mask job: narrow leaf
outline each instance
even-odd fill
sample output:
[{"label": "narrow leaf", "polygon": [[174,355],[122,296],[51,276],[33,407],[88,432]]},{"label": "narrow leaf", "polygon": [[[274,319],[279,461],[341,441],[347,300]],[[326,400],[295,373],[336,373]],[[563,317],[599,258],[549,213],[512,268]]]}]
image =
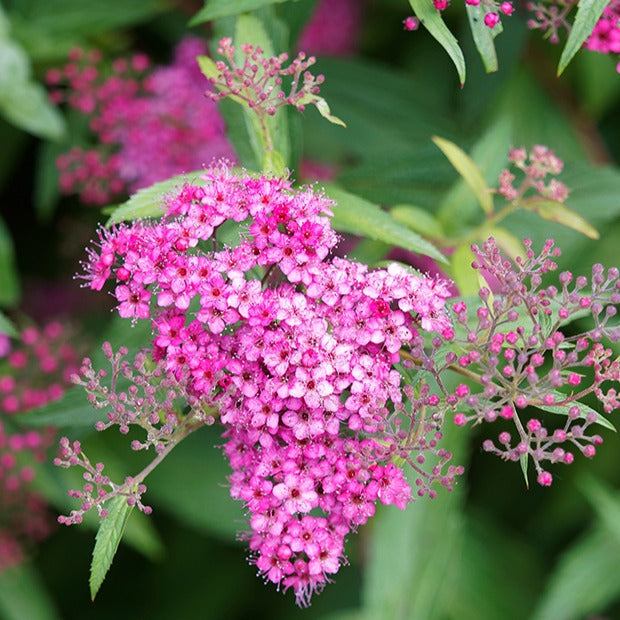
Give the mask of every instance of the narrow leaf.
[{"label": "narrow leaf", "polygon": [[181,188],[184,183],[196,182],[205,171],[199,170],[170,178],[139,190],[125,202],[118,206],[107,221],[106,227],[120,222],[142,218],[159,217],[165,213],[165,196]]},{"label": "narrow leaf", "polygon": [[412,230],[426,236],[431,237],[440,238],[445,234],[439,221],[429,212],[419,207],[412,205],[396,205],[389,210],[392,217]]},{"label": "narrow leaf", "polygon": [[205,6],[190,20],[189,25],[194,26],[198,24],[218,18],[239,14],[245,12],[252,11],[271,4],[285,2],[288,0],[207,0]]},{"label": "narrow leaf", "polygon": [[333,208],[334,216],[332,222],[333,226],[340,231],[367,237],[375,240],[397,245],[416,253],[424,254],[446,264],[446,259],[435,246],[395,220],[392,216],[377,205],[345,191],[330,184],[326,189],[327,195],[338,203]]},{"label": "narrow leaf", "polygon": [[459,290],[460,295],[465,296],[471,296],[476,295],[479,289],[478,271],[472,268],[471,265],[475,258],[468,244],[460,244],[450,258],[451,268],[450,272],[455,283]]},{"label": "narrow leaf", "polygon": [[529,489],[528,468],[529,453],[527,452],[520,456],[520,464],[526,487]]},{"label": "narrow leaf", "polygon": [[129,516],[134,508],[127,505],[127,498],[123,496],[116,496],[106,506],[109,515],[102,520],[96,536],[96,542],[94,547],[89,581],[91,597],[93,601],[99,589],[102,584],[111,565],[125,530]]},{"label": "narrow leaf", "polygon": [[0,218],[0,306],[11,306],[18,302],[19,294],[19,285],[18,274],[15,260],[13,243],[8,230],[2,218]]},{"label": "narrow leaf", "polygon": [[560,58],[557,76],[561,75],[572,59],[592,32],[604,9],[609,4],[609,0],[580,0],[577,6],[577,11],[574,22]]},{"label": "narrow leaf", "polygon": [[618,559],[620,555],[620,545],[602,528],[596,528],[575,542],[560,559],[543,590],[543,594],[535,611],[529,617],[533,620],[580,620],[602,611],[620,594],[620,579],[618,579]]},{"label": "narrow leaf", "polygon": [[487,73],[498,71],[498,65],[497,56],[494,44],[494,38],[503,31],[501,21],[496,24],[494,28],[489,28],[484,22],[485,9],[481,3],[475,6],[467,4],[466,9],[472,34],[475,44]]},{"label": "narrow leaf", "polygon": [[481,207],[487,214],[493,212],[493,195],[491,189],[487,184],[481,171],[472,159],[461,149],[454,143],[439,137],[433,135],[432,140],[444,154],[474,193]]},{"label": "narrow leaf", "polygon": [[346,128],[346,124],[342,120],[335,116],[331,114],[329,106],[323,97],[313,96],[311,103],[315,105],[320,114],[327,120],[333,124],[339,125]]},{"label": "narrow leaf", "polygon": [[[579,418],[585,420],[588,415],[592,414],[596,414],[596,424],[598,424],[609,430],[616,432],[616,428],[609,420],[592,408],[585,404],[579,401],[574,401],[569,405],[578,407],[579,411]],[[566,406],[544,405],[536,405],[536,407],[547,412],[566,416],[568,413],[568,409]],[[554,390],[550,393],[554,396],[556,402],[565,400],[568,396],[558,391]]]},{"label": "narrow leaf", "polygon": [[586,220],[580,215],[562,203],[551,200],[536,198],[533,198],[522,201],[520,204],[527,209],[535,213],[546,220],[555,222],[577,231],[592,239],[598,239],[600,236],[597,230]]},{"label": "narrow leaf", "polygon": [[452,60],[457,70],[461,86],[465,84],[466,70],[464,57],[456,39],[445,24],[440,12],[436,9],[432,3],[427,0],[409,0],[410,4],[420,21],[434,38],[438,41],[446,51]]}]

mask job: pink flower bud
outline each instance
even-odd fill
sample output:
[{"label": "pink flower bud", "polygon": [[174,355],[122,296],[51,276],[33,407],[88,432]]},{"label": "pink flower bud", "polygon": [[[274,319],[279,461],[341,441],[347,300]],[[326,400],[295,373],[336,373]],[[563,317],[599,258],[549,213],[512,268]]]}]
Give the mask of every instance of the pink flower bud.
[{"label": "pink flower bud", "polygon": [[499,16],[497,13],[491,12],[492,13],[487,13],[484,18],[484,22],[487,27],[491,28],[491,29],[495,27],[500,20]]}]

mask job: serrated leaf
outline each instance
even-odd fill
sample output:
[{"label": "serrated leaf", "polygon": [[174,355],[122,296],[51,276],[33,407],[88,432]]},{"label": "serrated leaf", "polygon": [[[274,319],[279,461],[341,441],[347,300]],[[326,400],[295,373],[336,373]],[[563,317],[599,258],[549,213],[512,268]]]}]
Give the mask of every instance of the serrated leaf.
[{"label": "serrated leaf", "polygon": [[609,4],[609,0],[579,0],[577,7],[577,11],[576,16],[565,45],[559,62],[557,75],[561,75],[574,56],[592,32],[604,9]]},{"label": "serrated leaf", "polygon": [[170,178],[139,190],[125,202],[118,206],[107,221],[106,227],[121,222],[143,218],[160,217],[165,213],[165,196],[181,188],[186,183],[192,183],[198,181],[204,170],[199,170]]},{"label": "serrated leaf", "polygon": [[91,599],[94,600],[112,563],[126,527],[128,520],[133,508],[127,504],[127,498],[123,496],[117,496],[104,505],[108,512],[108,516],[102,520],[96,536],[96,542],[93,551],[89,580]]},{"label": "serrated leaf", "polygon": [[[584,403],[579,401],[571,402],[570,406],[577,406],[579,410],[579,418],[585,420],[588,415],[592,414],[596,414],[596,424],[600,425],[609,430],[616,432],[615,426],[607,419],[595,410]],[[544,404],[538,405],[537,403],[536,407],[547,412],[566,416],[568,414],[568,410],[566,406],[545,405]],[[556,390],[550,392],[554,397],[556,401],[562,401],[569,397],[565,394]]]},{"label": "serrated leaf", "polygon": [[190,20],[189,25],[194,26],[218,18],[239,14],[245,12],[252,11],[271,4],[286,2],[288,0],[207,0],[205,6]]},{"label": "serrated leaf", "polygon": [[389,210],[392,217],[412,230],[426,236],[430,237],[441,238],[444,234],[443,228],[438,220],[429,212],[419,207],[412,205],[396,205]]},{"label": "serrated leaf", "polygon": [[531,198],[520,202],[521,206],[535,213],[546,220],[556,222],[579,232],[592,239],[598,239],[600,236],[597,230],[586,220],[580,215],[562,203],[552,200],[537,198]]},{"label": "serrated leaf", "polygon": [[4,313],[0,311],[0,334],[5,334],[11,337],[18,337],[18,330],[14,324]]},{"label": "serrated leaf", "polygon": [[474,193],[483,211],[488,214],[493,211],[493,195],[491,189],[487,184],[481,171],[472,159],[461,149],[457,145],[450,141],[433,135],[432,140],[443,153],[460,175]]},{"label": "serrated leaf", "polygon": [[485,9],[482,3],[475,6],[468,4],[466,6],[466,10],[472,34],[475,44],[487,73],[498,71],[498,65],[497,56],[494,44],[494,38],[504,30],[500,21],[493,28],[489,28],[484,22]]},{"label": "serrated leaf", "polygon": [[332,185],[327,185],[326,190],[327,195],[338,203],[333,209],[334,216],[332,220],[332,226],[337,230],[400,246],[413,252],[426,255],[446,264],[446,259],[435,246],[395,220],[389,213],[383,210],[377,205]]},{"label": "serrated leaf", "polygon": [[427,0],[409,0],[410,4],[419,20],[429,32],[442,46],[446,51],[452,60],[457,70],[461,86],[464,85],[466,76],[465,59],[456,39],[452,34],[444,22],[440,12],[436,9],[432,3]]}]

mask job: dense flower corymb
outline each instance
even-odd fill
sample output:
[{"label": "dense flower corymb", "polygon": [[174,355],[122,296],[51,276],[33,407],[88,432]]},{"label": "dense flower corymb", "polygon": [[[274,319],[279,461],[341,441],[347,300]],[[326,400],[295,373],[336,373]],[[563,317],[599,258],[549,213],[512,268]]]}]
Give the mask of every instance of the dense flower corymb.
[{"label": "dense flower corymb", "polygon": [[[191,428],[219,419],[225,430],[225,451],[233,471],[230,479],[232,496],[244,503],[249,514],[248,540],[254,562],[265,579],[295,591],[298,602],[305,605],[344,561],[344,538],[374,514],[376,501],[404,508],[413,493],[401,469],[393,463],[407,461],[414,468],[416,496],[435,495],[434,482],[450,488],[461,468],[445,466],[451,455],[437,445],[442,436],[426,408],[439,400],[427,390],[401,392],[400,349],[422,348],[426,331],[451,333],[444,306],[448,291],[446,283],[413,274],[397,264],[378,270],[331,255],[338,239],[330,224],[332,201],[309,188],[293,190],[290,180],[236,174],[223,166],[208,170],[199,181],[187,184],[169,198],[162,221],[141,221],[101,231],[99,247],[92,250],[86,266],[88,285],[97,290],[113,278],[119,314],[132,320],[149,319],[153,325],[153,369],[147,377],[144,355],[132,366],[108,350],[114,376],[124,376],[136,384],[121,395],[102,387],[102,376],[85,363],[82,382],[95,406],[109,411],[99,430],[116,423],[124,433],[130,424],[140,424],[147,432],[147,441],[131,444],[137,450],[153,445],[160,456]],[[86,466],[90,477],[86,489],[74,493],[83,500],[83,508],[62,519],[67,523],[79,521],[83,512],[122,492],[139,507],[142,477],[134,477],[128,486],[115,486],[81,455],[80,447],[64,439],[58,464]],[[180,395],[189,405],[189,413],[173,408]],[[163,387],[159,404],[155,394],[158,384]],[[235,248],[222,242],[235,240]]]}]

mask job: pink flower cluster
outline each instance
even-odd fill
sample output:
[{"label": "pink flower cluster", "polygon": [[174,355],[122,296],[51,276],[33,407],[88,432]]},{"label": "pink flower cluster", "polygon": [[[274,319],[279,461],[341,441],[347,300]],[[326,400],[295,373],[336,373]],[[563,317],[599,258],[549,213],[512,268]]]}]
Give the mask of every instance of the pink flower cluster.
[{"label": "pink flower cluster", "polygon": [[66,331],[59,323],[50,323],[42,329],[30,327],[21,332],[18,346],[6,351],[6,359],[0,363],[0,570],[21,561],[24,553],[24,545],[41,540],[48,535],[50,528],[45,501],[29,487],[35,475],[32,465],[45,459],[47,450],[53,443],[54,433],[52,429],[39,430],[27,429],[21,424],[17,415],[60,398],[69,384],[69,377],[77,368],[77,359],[75,351],[66,341]]},{"label": "pink flower cluster", "polygon": [[[374,515],[376,501],[404,508],[412,493],[398,462],[408,461],[416,473],[417,496],[435,495],[434,482],[450,488],[462,468],[446,465],[451,455],[437,445],[442,436],[435,420],[425,417],[426,406],[437,405],[438,397],[425,390],[401,390],[401,350],[424,347],[424,333],[434,331],[451,338],[450,323],[443,310],[448,291],[447,283],[418,276],[395,264],[384,270],[369,270],[363,265],[330,255],[338,239],[329,222],[331,201],[309,188],[293,191],[287,179],[235,175],[224,165],[208,170],[199,183],[188,184],[168,198],[166,213],[162,221],[143,221],[100,232],[99,248],[91,250],[86,266],[88,285],[98,291],[110,277],[115,279],[119,315],[131,319],[150,319],[153,327],[153,357],[166,381],[184,391],[191,411],[184,416],[170,405],[169,437],[189,419],[212,424],[215,416],[225,428],[225,451],[232,467],[231,496],[244,502],[249,514],[249,547],[260,574],[273,583],[294,590],[299,604],[306,605],[312,593],[320,590],[344,561],[344,538]],[[111,402],[107,421],[125,427],[151,418],[151,423],[163,424],[150,408],[144,411],[136,388]],[[101,408],[107,398],[95,373],[87,365],[83,384]],[[80,464],[79,451],[65,441],[60,465]],[[154,447],[162,453],[167,449],[160,433]],[[231,248],[221,242],[239,235],[237,245]]]},{"label": "pink flower cluster", "polygon": [[[602,15],[585,43],[585,47],[590,50],[605,54],[615,54],[620,56],[620,0],[612,0],[604,10]],[[615,69],[620,73],[620,60]]]},{"label": "pink flower cluster", "polygon": [[[56,103],[67,101],[69,105],[90,118],[90,127],[98,140],[96,146],[87,150],[76,146],[57,159],[61,192],[78,193],[84,203],[105,204],[117,195],[128,194],[174,175],[198,169],[215,158],[235,156],[225,134],[224,124],[216,106],[204,95],[209,86],[196,63],[196,57],[206,53],[205,44],[197,38],[186,38],[176,48],[173,64],[149,71],[149,59],[142,54],[135,55],[130,60],[118,59],[113,62],[111,75],[107,75],[99,53],[74,50],[67,65],[60,70],[54,69],[48,72],[47,81],[54,89],[50,95]],[[64,91],[64,84],[68,84],[68,91]]]},{"label": "pink flower cluster", "polygon": [[320,0],[317,5],[309,21],[302,32],[298,43],[297,48],[313,55],[347,56],[355,52],[357,48],[362,19],[363,5],[362,0]]},{"label": "pink flower cluster", "polygon": [[[550,486],[553,476],[541,466],[543,462],[570,464],[575,459],[571,449],[576,449],[590,459],[603,439],[589,430],[593,425],[607,422],[581,400],[591,393],[598,399],[607,413],[620,407],[620,397],[617,386],[620,379],[620,361],[600,342],[605,338],[617,342],[620,338],[620,328],[611,324],[620,302],[620,282],[618,269],[612,268],[606,272],[600,264],[593,267],[590,285],[584,276],[575,278],[569,271],[559,275],[560,288],[542,285],[543,278],[558,268],[554,260],[559,254],[552,241],[548,241],[538,256],[532,251],[530,242],[526,241],[527,254],[514,265],[501,255],[492,238],[482,248],[472,247],[478,258],[473,267],[484,270],[501,285],[493,297],[486,287],[478,293],[483,305],[471,316],[463,301],[454,304],[457,325],[455,343],[462,346],[448,353],[445,364],[453,365],[479,385],[477,391],[462,383],[446,400],[447,405],[458,411],[454,418],[456,424],[509,421],[516,431],[516,439],[506,430],[498,435],[498,445],[489,439],[483,445],[485,450],[511,461],[533,461],[540,485]],[[594,327],[583,333],[570,333],[568,324],[585,314],[593,319]],[[544,426],[539,417],[546,411],[554,414]],[[535,417],[531,416],[530,406],[537,409]]]},{"label": "pink flower cluster", "polygon": [[513,184],[516,177],[510,170],[506,169],[499,174],[499,187],[497,191],[509,201],[523,198],[528,190],[533,190],[542,197],[564,203],[568,196],[568,189],[565,184],[553,178],[546,182],[547,175],[553,177],[561,173],[563,168],[563,162],[548,147],[541,145],[534,145],[529,153],[523,147],[510,149],[509,160],[515,168],[523,172],[525,176],[517,188]]}]

